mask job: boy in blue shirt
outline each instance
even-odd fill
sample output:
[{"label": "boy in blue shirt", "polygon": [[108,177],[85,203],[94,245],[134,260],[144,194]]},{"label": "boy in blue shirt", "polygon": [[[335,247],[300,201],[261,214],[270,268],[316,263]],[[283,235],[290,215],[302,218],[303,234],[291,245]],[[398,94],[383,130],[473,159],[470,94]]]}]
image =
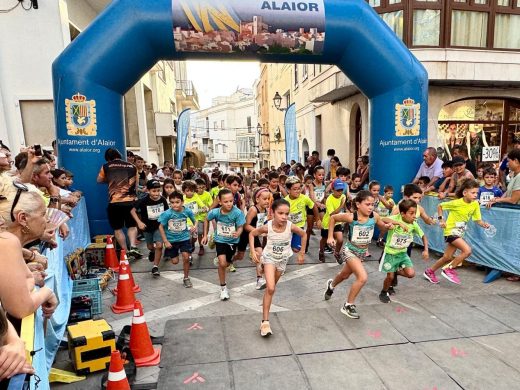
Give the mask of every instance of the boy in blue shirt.
[{"label": "boy in blue shirt", "polygon": [[218,273],[221,287],[220,300],[229,300],[229,292],[226,285],[226,267],[230,264],[237,249],[237,245],[246,221],[243,213],[234,204],[234,195],[232,191],[228,189],[222,189],[218,194],[218,200],[221,207],[213,209],[209,212],[204,223],[204,235],[201,244],[206,245],[208,241],[208,233],[210,221],[216,220],[216,227],[214,235],[214,239],[216,246],[216,250],[218,261]]},{"label": "boy in blue shirt", "polygon": [[[161,214],[158,219],[160,224],[159,229],[164,245],[166,249],[164,255],[165,258],[170,258],[173,264],[178,264],[179,260],[179,251],[183,259],[183,268],[184,274],[183,285],[187,288],[191,288],[192,284],[189,278],[189,267],[190,269],[189,259],[191,252],[191,248],[190,233],[197,231],[197,223],[194,213],[189,209],[184,206],[184,199],[183,194],[177,191],[173,191],[169,196],[170,208]],[[188,218],[194,225],[188,228]]]},{"label": "boy in blue shirt", "polygon": [[493,199],[502,197],[503,191],[495,185],[496,183],[497,175],[496,171],[492,168],[488,168],[483,172],[484,185],[479,188],[478,194],[478,198],[479,203],[483,206],[487,205]]}]

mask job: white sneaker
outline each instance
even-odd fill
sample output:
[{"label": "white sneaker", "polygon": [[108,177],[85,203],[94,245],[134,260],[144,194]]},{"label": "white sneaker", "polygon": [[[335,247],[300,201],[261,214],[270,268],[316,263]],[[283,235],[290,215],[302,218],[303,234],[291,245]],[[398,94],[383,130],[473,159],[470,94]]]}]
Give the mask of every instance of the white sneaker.
[{"label": "white sneaker", "polygon": [[265,288],[266,286],[266,282],[264,278],[262,277],[260,278],[258,278],[256,284],[256,290],[260,290]]},{"label": "white sneaker", "polygon": [[224,301],[230,299],[229,291],[228,290],[226,286],[225,288],[221,290],[220,295],[220,300]]}]

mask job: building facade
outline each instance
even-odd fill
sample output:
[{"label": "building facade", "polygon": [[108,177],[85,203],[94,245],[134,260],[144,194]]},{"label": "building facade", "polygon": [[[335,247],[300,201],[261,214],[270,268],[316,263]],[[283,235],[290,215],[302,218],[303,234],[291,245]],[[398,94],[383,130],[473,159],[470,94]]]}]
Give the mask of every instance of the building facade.
[{"label": "building facade", "polygon": [[[49,150],[55,137],[55,131],[51,67],[54,60],[96,17],[110,2],[109,0],[58,0],[39,3],[38,9],[24,9],[20,5],[8,13],[0,13],[0,138],[16,152],[21,145],[32,145],[39,144]],[[176,139],[175,119],[184,108],[198,109],[198,95],[187,77],[185,62],[160,61],[124,95],[126,147],[139,154],[149,162],[161,163],[173,159]]]},{"label": "building facade", "polygon": [[229,171],[244,172],[248,169],[258,168],[258,155],[259,135],[257,130],[258,122],[255,109],[255,101],[252,89],[241,88],[229,96],[224,96],[213,98],[211,107],[201,110],[192,113],[190,121],[191,147],[202,151],[206,156],[206,165],[210,167],[218,167],[225,172]]}]

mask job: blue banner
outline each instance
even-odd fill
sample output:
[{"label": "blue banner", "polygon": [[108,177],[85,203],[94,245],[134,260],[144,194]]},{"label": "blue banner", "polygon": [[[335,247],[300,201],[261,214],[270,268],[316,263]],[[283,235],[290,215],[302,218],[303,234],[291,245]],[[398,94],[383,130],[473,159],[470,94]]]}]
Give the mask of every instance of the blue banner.
[{"label": "blue banner", "polygon": [[291,160],[299,161],[299,149],[297,133],[296,122],[296,110],[294,102],[288,108],[285,114],[284,125],[285,129],[286,163],[290,163]]},{"label": "blue banner", "polygon": [[180,114],[178,118],[177,125],[177,135],[176,158],[176,169],[182,169],[182,163],[184,158],[189,130],[190,124],[190,109],[184,109]]},{"label": "blue banner", "polygon": [[[520,210],[494,207],[490,209],[481,206],[482,220],[495,227],[487,230],[470,221],[464,239],[472,247],[472,255],[468,258],[472,262],[495,269],[520,275],[520,241]],[[419,224],[428,238],[430,249],[442,253],[447,245],[444,241],[443,230],[437,225],[428,226],[419,218]],[[439,199],[434,196],[425,196],[421,203],[428,215],[432,216],[436,215]],[[422,243],[421,239],[416,239],[416,243]]]}]

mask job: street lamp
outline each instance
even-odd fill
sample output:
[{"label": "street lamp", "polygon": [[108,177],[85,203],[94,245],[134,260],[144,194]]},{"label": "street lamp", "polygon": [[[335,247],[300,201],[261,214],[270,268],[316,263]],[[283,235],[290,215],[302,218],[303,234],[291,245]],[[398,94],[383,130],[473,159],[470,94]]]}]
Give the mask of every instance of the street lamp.
[{"label": "street lamp", "polygon": [[282,100],[282,96],[277,92],[276,92],[274,97],[273,100],[274,105],[277,110],[282,111],[282,112],[287,110],[287,108],[280,108]]}]

